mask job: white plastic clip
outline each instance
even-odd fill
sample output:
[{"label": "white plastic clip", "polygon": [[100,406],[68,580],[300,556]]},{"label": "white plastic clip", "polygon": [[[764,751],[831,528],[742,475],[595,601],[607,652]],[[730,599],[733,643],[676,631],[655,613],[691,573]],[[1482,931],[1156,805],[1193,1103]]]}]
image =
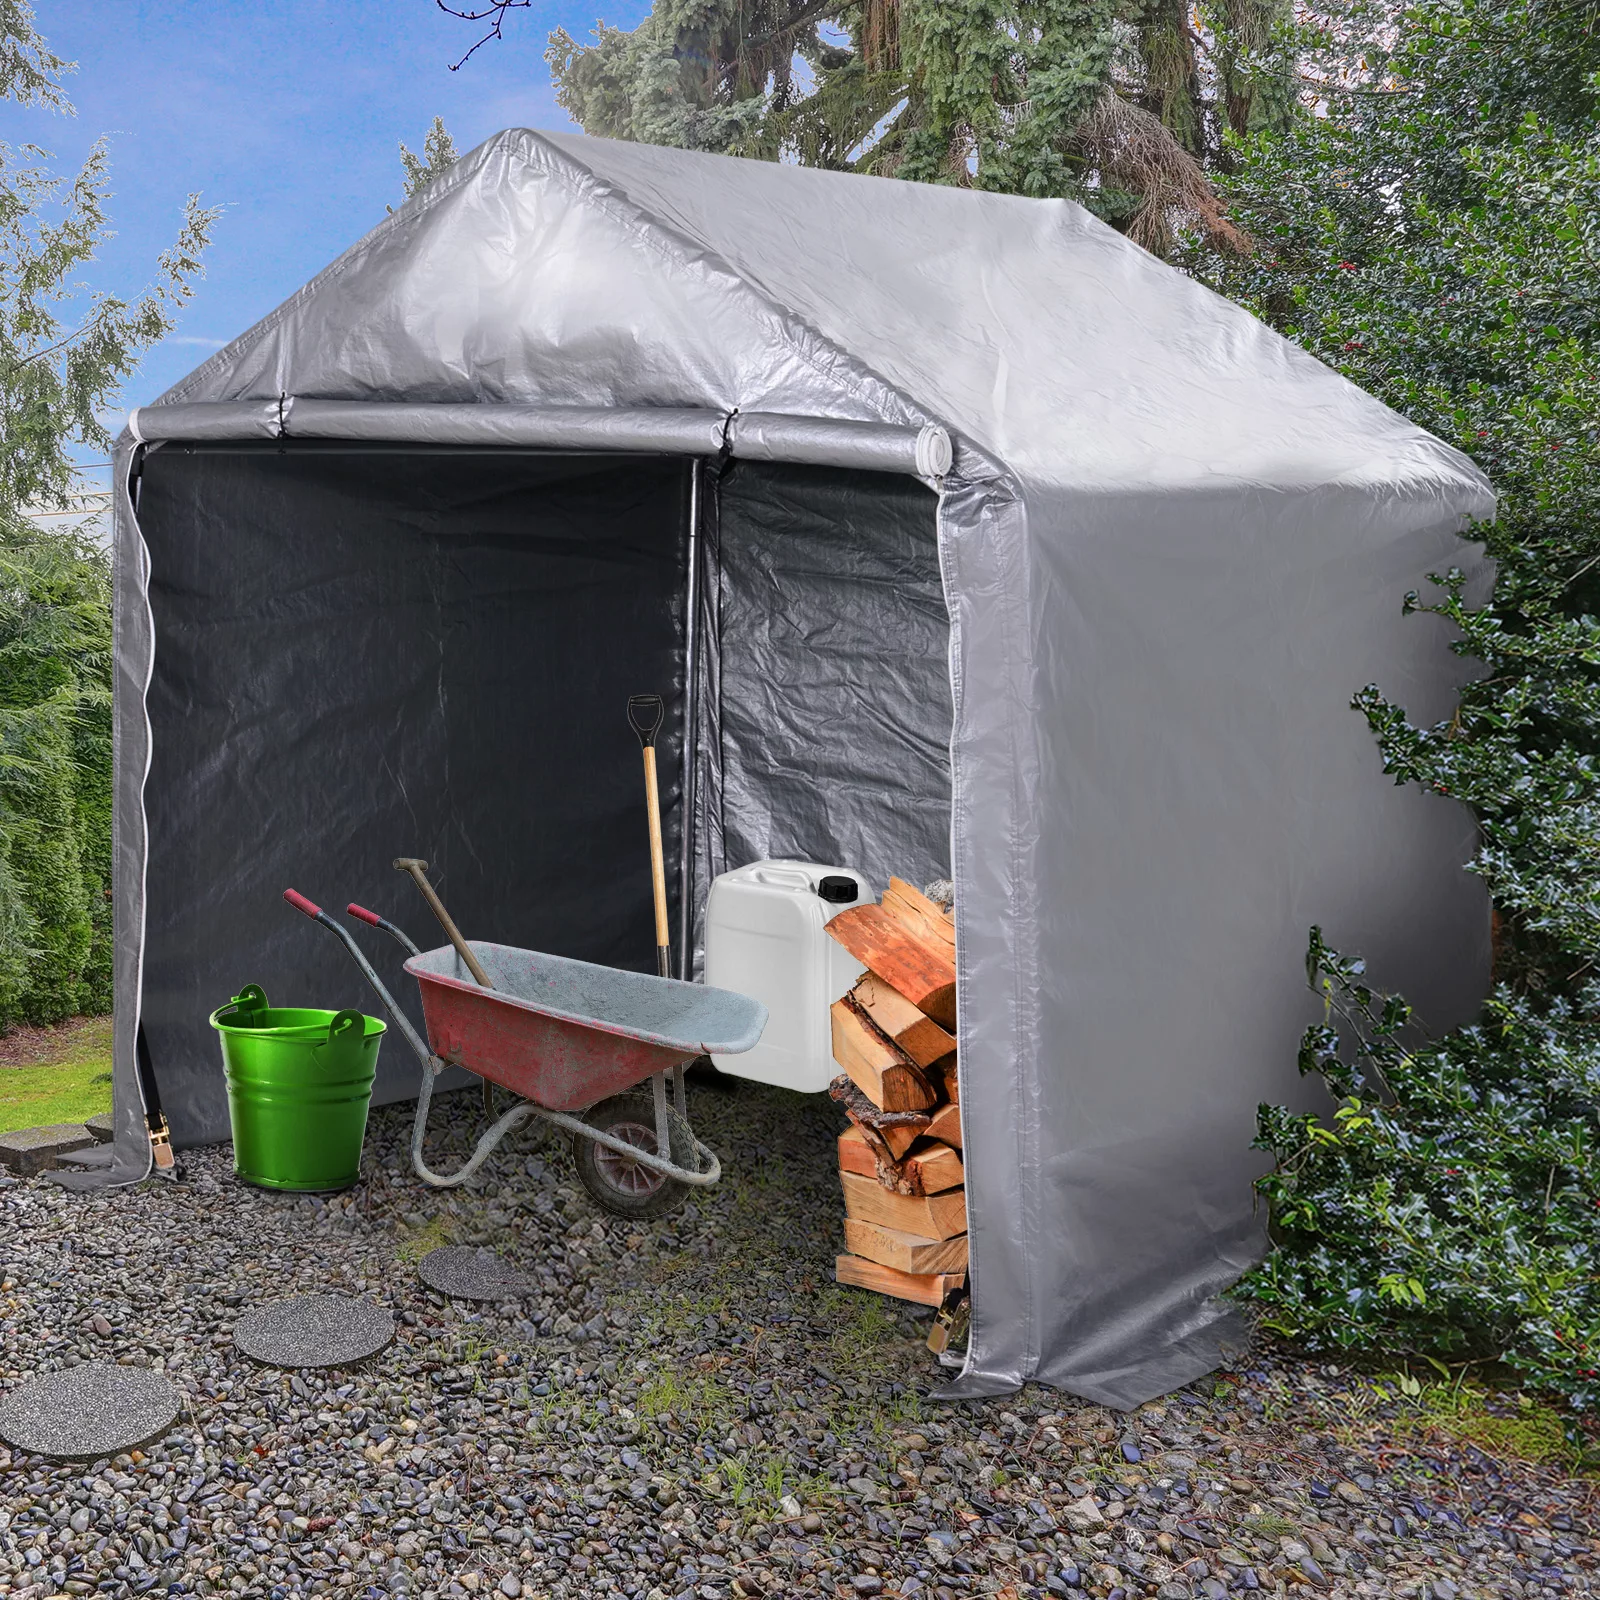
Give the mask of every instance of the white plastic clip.
[{"label": "white plastic clip", "polygon": [[917,474],[924,478],[941,479],[949,472],[953,458],[953,450],[950,436],[944,428],[933,424],[927,424],[919,432],[916,443],[915,460]]}]

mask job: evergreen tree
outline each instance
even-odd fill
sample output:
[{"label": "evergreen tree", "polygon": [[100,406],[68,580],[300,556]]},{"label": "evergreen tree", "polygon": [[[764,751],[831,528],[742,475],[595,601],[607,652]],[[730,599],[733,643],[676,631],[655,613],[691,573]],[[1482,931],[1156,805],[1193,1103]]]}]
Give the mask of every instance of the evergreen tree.
[{"label": "evergreen tree", "polygon": [[459,157],[454,143],[441,118],[436,115],[425,138],[422,157],[418,157],[403,143],[398,146],[404,174],[403,180],[404,196],[409,199],[455,164]]},{"label": "evergreen tree", "polygon": [[[189,298],[212,216],[190,196],[176,244],[160,258],[155,283],[132,303],[107,293],[84,295],[72,278],[108,236],[104,210],[108,177],[107,151],[101,140],[74,178],[63,180],[44,170],[42,150],[0,146],[0,1020],[54,1021],[80,1010],[107,1007],[110,999],[110,718],[111,640],[108,561],[87,525],[70,515],[85,508],[76,488],[75,446],[109,452],[112,439],[98,418],[142,352],[170,331],[176,310]],[[60,80],[71,66],[49,51],[21,0],[0,0],[0,96],[19,106],[71,114]],[[44,527],[41,513],[68,513],[52,528]]]},{"label": "evergreen tree", "polygon": [[1227,13],[1206,23],[1185,0],[1147,0],[1130,12],[1124,0],[850,0],[825,6],[794,0],[658,0],[646,21],[629,33],[602,24],[590,46],[557,29],[547,52],[562,105],[591,134],[943,183],[1078,200],[1152,249],[1167,251],[1184,229],[1237,249],[1243,242],[1224,214],[1205,174],[1228,129],[1248,130],[1287,117],[1293,101],[1282,81],[1263,87],[1263,45],[1281,23],[1283,0],[1226,0]]}]

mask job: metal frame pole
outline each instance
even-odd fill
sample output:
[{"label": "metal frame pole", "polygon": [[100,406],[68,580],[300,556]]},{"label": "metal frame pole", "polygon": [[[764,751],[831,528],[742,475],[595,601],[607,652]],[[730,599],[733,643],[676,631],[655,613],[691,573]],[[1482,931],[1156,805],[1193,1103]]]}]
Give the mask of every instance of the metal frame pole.
[{"label": "metal frame pole", "polygon": [[682,748],[679,885],[680,896],[678,976],[686,982],[691,976],[692,964],[694,814],[697,743],[699,556],[703,473],[704,461],[698,456],[691,460],[689,495],[685,624],[685,685]]}]

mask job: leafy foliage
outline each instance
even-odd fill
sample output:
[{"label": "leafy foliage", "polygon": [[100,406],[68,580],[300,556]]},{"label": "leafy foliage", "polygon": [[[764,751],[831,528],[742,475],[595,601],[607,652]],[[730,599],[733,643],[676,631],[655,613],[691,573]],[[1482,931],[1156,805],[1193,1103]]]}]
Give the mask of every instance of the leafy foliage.
[{"label": "leafy foliage", "polygon": [[1289,97],[1268,91],[1252,59],[1224,40],[1270,36],[1286,11],[1281,0],[1228,0],[1206,29],[1216,50],[1202,59],[1189,4],[1173,0],[894,0],[754,0],[658,0],[647,19],[630,33],[601,24],[590,46],[557,29],[547,52],[562,104],[590,134],[927,181],[1078,200],[1153,248],[1167,249],[1180,225],[1231,246],[1241,242],[1217,203],[1203,168],[1233,118],[1242,131],[1287,113]]},{"label": "leafy foliage", "polygon": [[1377,685],[1356,695],[1392,776],[1470,804],[1482,828],[1476,862],[1496,906],[1496,988],[1478,1024],[1421,1044],[1403,1001],[1382,998],[1314,932],[1308,968],[1338,1018],[1307,1033],[1300,1070],[1321,1077],[1339,1102],[1331,1124],[1264,1106],[1258,1142],[1278,1163],[1263,1183],[1280,1249],[1243,1287],[1278,1326],[1317,1347],[1502,1359],[1584,1406],[1600,1395],[1600,1192],[1589,1169],[1600,1128],[1600,496],[1600,39],[1595,8],[1559,0],[1424,0],[1415,6],[1330,12],[1295,43],[1319,104],[1284,132],[1241,142],[1226,188],[1233,215],[1257,243],[1249,259],[1197,261],[1197,270],[1382,399],[1475,458],[1501,494],[1499,520],[1481,534],[1499,564],[1492,604],[1472,606],[1459,570],[1438,575],[1430,597],[1408,596],[1404,608],[1446,618],[1474,671],[1450,720],[1420,727]]},{"label": "leafy foliage", "polygon": [[[132,302],[108,293],[85,293],[73,279],[106,237],[108,158],[103,140],[71,180],[49,174],[43,150],[0,146],[0,1027],[19,1017],[39,1023],[110,1005],[111,622],[108,561],[82,516],[89,509],[76,489],[75,445],[109,451],[111,439],[99,416],[143,351],[170,330],[177,309],[188,299],[213,215],[190,196],[176,243],[159,260],[155,283]],[[46,48],[26,5],[0,0],[0,95],[21,105],[71,113],[59,80],[69,67]]]},{"label": "leafy foliage", "polygon": [[405,198],[409,199],[455,164],[459,157],[453,140],[440,117],[435,116],[425,137],[422,156],[418,156],[403,143],[398,147],[404,174],[403,184]]},{"label": "leafy foliage", "polygon": [[1247,1294],[1266,1308],[1266,1324],[1321,1349],[1507,1362],[1536,1386],[1557,1389],[1585,1409],[1600,1399],[1600,1286],[1593,1268],[1600,1239],[1600,1173],[1593,1164],[1600,1133],[1600,1024],[1561,1000],[1531,1004],[1506,986],[1497,990],[1479,1023],[1430,1044],[1407,1043],[1410,1007],[1367,986],[1361,965],[1328,949],[1314,929],[1307,967],[1327,1000],[1329,1020],[1306,1032],[1300,1070],[1321,1076],[1338,1099],[1331,1119],[1263,1106],[1257,1145],[1276,1156],[1276,1169],[1261,1180],[1278,1248],[1246,1283]]},{"label": "leafy foliage", "polygon": [[110,944],[109,908],[110,668],[109,575],[104,555],[91,541],[68,532],[37,533],[23,526],[11,529],[0,546],[0,844],[0,1020],[51,1021],[109,1004]]}]

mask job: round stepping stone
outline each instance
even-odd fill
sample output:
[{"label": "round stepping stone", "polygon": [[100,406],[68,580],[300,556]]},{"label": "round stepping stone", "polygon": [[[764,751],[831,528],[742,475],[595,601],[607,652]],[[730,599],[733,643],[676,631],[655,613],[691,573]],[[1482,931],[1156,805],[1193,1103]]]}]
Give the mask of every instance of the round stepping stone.
[{"label": "round stepping stone", "polygon": [[0,1438],[19,1451],[65,1460],[90,1460],[113,1456],[149,1443],[170,1428],[179,1414],[181,1400],[178,1391],[160,1375],[142,1368],[89,1363],[69,1369],[36,1375],[0,1398]]},{"label": "round stepping stone", "polygon": [[339,1294],[303,1295],[264,1306],[241,1317],[234,1327],[234,1343],[245,1354],[265,1364],[285,1368],[340,1366],[356,1363],[380,1351],[394,1338],[394,1318],[379,1306]]},{"label": "round stepping stone", "polygon": [[432,1250],[417,1263],[418,1275],[426,1285],[446,1295],[458,1298],[491,1301],[515,1300],[526,1296],[536,1288],[535,1280],[516,1270],[495,1253],[485,1248],[450,1246]]}]

